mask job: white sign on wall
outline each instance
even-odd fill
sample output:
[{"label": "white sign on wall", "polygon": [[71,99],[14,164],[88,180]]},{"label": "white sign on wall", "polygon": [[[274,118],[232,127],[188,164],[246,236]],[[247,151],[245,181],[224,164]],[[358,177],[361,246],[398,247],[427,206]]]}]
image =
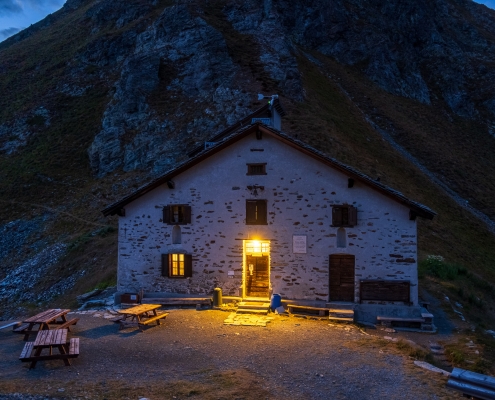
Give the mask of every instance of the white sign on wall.
[{"label": "white sign on wall", "polygon": [[293,253],[300,253],[305,254],[307,251],[307,236],[305,235],[293,235]]}]

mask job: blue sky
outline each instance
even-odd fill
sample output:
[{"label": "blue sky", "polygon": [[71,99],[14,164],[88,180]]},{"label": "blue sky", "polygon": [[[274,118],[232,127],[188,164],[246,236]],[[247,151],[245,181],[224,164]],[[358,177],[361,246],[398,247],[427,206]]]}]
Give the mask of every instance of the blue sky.
[{"label": "blue sky", "polygon": [[8,37],[46,17],[47,15],[56,11],[62,7],[66,0],[0,0],[0,41],[4,40]]},{"label": "blue sky", "polygon": [[[10,36],[42,19],[47,15],[56,11],[62,7],[66,0],[0,0],[0,41],[4,40]],[[489,7],[495,9],[495,0],[476,0],[477,3],[484,4]]]},{"label": "blue sky", "polygon": [[477,3],[484,4],[488,7],[495,9],[495,0],[476,0]]}]

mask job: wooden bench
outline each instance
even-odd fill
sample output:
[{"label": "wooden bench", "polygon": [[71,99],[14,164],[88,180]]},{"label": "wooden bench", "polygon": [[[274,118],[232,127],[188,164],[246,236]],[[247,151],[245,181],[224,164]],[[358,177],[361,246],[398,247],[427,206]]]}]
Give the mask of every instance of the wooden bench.
[{"label": "wooden bench", "polygon": [[59,325],[57,325],[55,329],[62,329],[67,328],[70,332],[70,325],[76,325],[79,320],[79,318],[76,318],[69,320]]},{"label": "wooden bench", "polygon": [[139,324],[146,325],[147,325],[151,323],[152,322],[156,321],[159,326],[160,324],[160,319],[165,318],[166,318],[169,313],[164,313],[157,315],[140,322],[142,323]]},{"label": "wooden bench", "polygon": [[177,298],[179,297],[169,298],[166,297],[162,298],[142,298],[141,304],[149,304],[172,305],[198,305],[196,304],[206,305],[210,306],[212,303],[212,299],[208,297],[196,298]]},{"label": "wooden bench", "polygon": [[160,326],[160,319],[164,318],[170,313],[165,313],[157,314],[157,309],[162,306],[159,304],[141,304],[128,309],[124,309],[117,311],[123,316],[118,319],[113,319],[120,324],[119,330],[132,326],[138,326],[141,332],[145,326],[151,324],[149,323],[155,322]]},{"label": "wooden bench", "polygon": [[305,316],[324,317],[328,317],[330,309],[329,308],[315,307],[308,306],[302,305],[289,304],[288,306],[289,314]]},{"label": "wooden bench", "polygon": [[69,358],[74,358],[78,357],[79,353],[79,338],[71,338],[69,343],[65,346],[68,348],[68,352],[65,354],[55,354],[39,355],[37,356],[33,354],[34,346],[34,342],[26,342],[24,347],[19,358],[23,362],[28,362],[59,359],[66,360],[68,361]]},{"label": "wooden bench", "polygon": [[25,332],[29,326],[29,324],[20,324],[22,325],[13,328],[13,332],[18,333],[25,333]]},{"label": "wooden bench", "polygon": [[125,328],[138,326],[141,331],[142,331],[145,326],[151,323],[156,321],[158,326],[159,324],[160,326],[160,319],[165,318],[170,313],[164,313],[157,315],[144,320],[139,321],[141,322],[135,321],[129,321],[121,319],[114,321],[119,323],[120,325],[119,330],[125,329]]}]

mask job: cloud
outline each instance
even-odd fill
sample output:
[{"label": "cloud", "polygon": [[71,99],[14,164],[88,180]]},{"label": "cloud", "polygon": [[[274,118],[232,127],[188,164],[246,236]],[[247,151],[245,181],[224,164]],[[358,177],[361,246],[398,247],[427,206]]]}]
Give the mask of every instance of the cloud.
[{"label": "cloud", "polygon": [[20,13],[24,10],[18,0],[0,0],[0,16],[7,15],[15,13]]},{"label": "cloud", "polygon": [[15,34],[21,30],[18,28],[13,27],[9,28],[0,30],[0,40],[2,40],[7,38]]}]

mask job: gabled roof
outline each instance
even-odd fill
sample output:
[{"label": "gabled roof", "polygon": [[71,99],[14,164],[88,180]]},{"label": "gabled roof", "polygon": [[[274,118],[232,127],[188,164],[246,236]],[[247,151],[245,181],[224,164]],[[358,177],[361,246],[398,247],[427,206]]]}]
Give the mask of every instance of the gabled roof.
[{"label": "gabled roof", "polygon": [[326,155],[310,146],[275,129],[259,123],[255,123],[243,127],[235,131],[222,139],[218,140],[210,147],[201,151],[191,158],[179,164],[174,168],[157,178],[137,189],[137,190],[105,208],[102,212],[105,216],[118,214],[122,216],[122,210],[124,206],[152,190],[164,184],[171,183],[174,177],[243,138],[251,134],[258,132],[269,135],[315,159],[346,174],[350,178],[354,179],[363,183],[385,195],[410,208],[411,218],[418,216],[429,219],[431,219],[437,214],[429,208],[406,197],[401,193],[391,188],[380,183],[350,167]]}]

